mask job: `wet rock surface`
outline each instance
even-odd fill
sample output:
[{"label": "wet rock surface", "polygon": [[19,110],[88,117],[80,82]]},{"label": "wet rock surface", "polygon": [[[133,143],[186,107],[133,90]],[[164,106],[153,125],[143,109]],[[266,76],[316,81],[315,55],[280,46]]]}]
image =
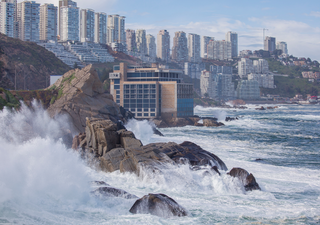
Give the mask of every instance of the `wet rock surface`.
[{"label": "wet rock surface", "polygon": [[127,199],[134,199],[138,198],[138,197],[127,192],[123,190],[107,186],[108,187],[100,187],[90,193],[94,194],[97,197],[119,197]]},{"label": "wet rock surface", "polygon": [[243,185],[246,191],[258,190],[262,190],[261,189],[256,181],[254,176],[250,173],[250,174],[245,170],[241,168],[233,168],[228,174],[228,175],[239,178],[239,179]]},{"label": "wet rock surface", "polygon": [[164,194],[148,194],[137,200],[134,204],[129,211],[134,214],[150,214],[165,218],[176,216],[177,217],[187,216],[188,212],[174,200],[166,195]]}]

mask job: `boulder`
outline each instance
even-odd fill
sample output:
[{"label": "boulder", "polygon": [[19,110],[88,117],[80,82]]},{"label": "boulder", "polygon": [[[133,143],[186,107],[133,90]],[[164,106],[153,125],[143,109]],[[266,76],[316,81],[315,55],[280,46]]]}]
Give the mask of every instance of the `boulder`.
[{"label": "boulder", "polygon": [[188,215],[188,212],[174,200],[166,195],[164,194],[148,194],[137,200],[134,204],[129,211],[134,214],[150,214],[165,218],[167,218],[175,216],[179,217]]},{"label": "boulder", "polygon": [[256,110],[266,110],[266,107],[265,109],[262,105],[260,108],[256,108]]},{"label": "boulder", "polygon": [[123,119],[119,106],[113,101],[113,96],[104,92],[103,85],[100,80],[96,71],[91,64],[80,70],[79,69],[71,70],[66,73],[47,89],[56,90],[59,94],[56,101],[52,104],[51,104],[47,110],[50,116],[54,117],[58,114],[62,114],[67,115],[70,121],[73,125],[73,131],[78,133],[85,131],[86,123],[86,117],[91,118],[108,119],[114,122],[116,122]]},{"label": "boulder", "polygon": [[245,170],[241,168],[234,168],[228,173],[227,174],[231,176],[236,177],[240,180],[244,187],[246,191],[259,190],[261,190],[257,182],[256,181],[254,176],[250,173],[250,174]]},{"label": "boulder", "polygon": [[98,197],[121,197],[127,199],[133,199],[138,198],[138,197],[127,192],[123,190],[111,187],[100,187],[95,190],[91,192],[93,194]]},{"label": "boulder", "polygon": [[206,118],[204,119],[203,120],[203,126],[212,127],[214,127],[223,126],[224,124],[220,122],[219,121],[218,123],[216,118]]}]

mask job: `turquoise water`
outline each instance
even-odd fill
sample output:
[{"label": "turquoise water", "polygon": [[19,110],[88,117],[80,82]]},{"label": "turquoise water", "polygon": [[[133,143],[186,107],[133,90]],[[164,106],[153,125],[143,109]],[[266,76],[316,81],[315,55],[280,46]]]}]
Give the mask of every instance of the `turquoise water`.
[{"label": "turquoise water", "polygon": [[[15,114],[5,111],[0,114],[1,137],[0,156],[0,224],[320,224],[320,145],[319,138],[320,106],[299,106],[285,105],[273,110],[260,111],[253,109],[260,106],[249,105],[247,110],[195,107],[195,114],[202,116],[215,116],[222,121],[226,116],[239,117],[239,120],[227,122],[221,127],[194,127],[170,128],[160,129],[166,137],[161,137],[151,134],[151,125],[146,121],[132,121],[127,125],[145,145],[152,142],[175,142],[192,141],[221,158],[226,164],[229,170],[235,167],[241,167],[254,175],[262,190],[258,191],[246,192],[237,179],[232,178],[222,171],[222,175],[203,176],[203,171],[190,171],[187,165],[165,169],[159,174],[153,174],[143,170],[143,176],[139,178],[132,174],[108,173],[101,172],[89,167],[79,158],[77,153],[65,148],[61,143],[51,138],[56,128],[65,122],[64,117],[54,121],[47,116],[46,112],[37,107],[32,112],[26,108]],[[188,210],[189,217],[167,219],[149,215],[132,215],[129,210],[135,201],[119,198],[97,199],[88,193],[94,189],[89,182],[93,180],[100,180],[127,191],[140,197],[149,193],[164,193],[171,197]],[[26,138],[23,125],[24,121],[31,121],[40,135]]]}]

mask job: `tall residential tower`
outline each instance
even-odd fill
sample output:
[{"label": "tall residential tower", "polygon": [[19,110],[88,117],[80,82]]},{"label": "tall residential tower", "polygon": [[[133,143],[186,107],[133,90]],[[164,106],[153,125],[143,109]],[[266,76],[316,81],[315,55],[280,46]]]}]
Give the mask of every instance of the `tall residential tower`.
[{"label": "tall residential tower", "polygon": [[46,41],[51,40],[57,41],[57,7],[52,4],[45,4],[40,6],[40,40]]},{"label": "tall residential tower", "polygon": [[172,58],[175,61],[180,62],[184,62],[188,61],[188,43],[186,35],[186,33],[182,31],[178,31],[180,32],[175,32],[175,36],[173,39]]},{"label": "tall residential tower", "polygon": [[160,30],[157,36],[157,57],[165,61],[169,61],[170,59],[170,36],[168,31],[166,30]]},{"label": "tall residential tower", "polygon": [[226,37],[226,41],[231,42],[231,57],[233,58],[238,57],[238,37],[237,33],[229,31],[228,33],[227,31]]}]

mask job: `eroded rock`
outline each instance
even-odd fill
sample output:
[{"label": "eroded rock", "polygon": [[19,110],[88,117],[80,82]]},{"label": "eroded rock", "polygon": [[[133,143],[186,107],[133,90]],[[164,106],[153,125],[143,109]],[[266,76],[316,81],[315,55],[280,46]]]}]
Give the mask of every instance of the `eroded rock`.
[{"label": "eroded rock", "polygon": [[95,190],[91,192],[93,194],[98,197],[119,197],[127,199],[133,199],[138,198],[138,197],[127,192],[123,190],[111,187],[100,187]]},{"label": "eroded rock", "polygon": [[239,178],[239,179],[243,185],[246,191],[258,190],[262,190],[261,189],[256,181],[254,176],[250,173],[250,174],[245,170],[241,168],[233,168],[228,174],[228,175]]},{"label": "eroded rock", "polygon": [[166,195],[164,194],[148,194],[137,200],[134,204],[129,211],[134,214],[150,214],[165,218],[176,216],[178,217],[187,216],[188,212],[174,200]]}]

